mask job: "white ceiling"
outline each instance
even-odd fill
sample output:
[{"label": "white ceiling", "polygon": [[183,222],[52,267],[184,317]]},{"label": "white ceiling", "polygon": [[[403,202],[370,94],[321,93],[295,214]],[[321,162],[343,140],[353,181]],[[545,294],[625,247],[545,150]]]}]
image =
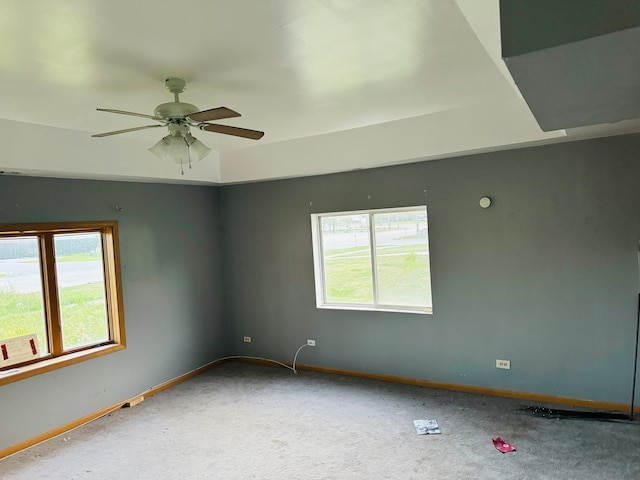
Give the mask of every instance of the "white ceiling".
[{"label": "white ceiling", "polygon": [[[640,131],[637,121],[564,131],[542,132],[515,86],[500,57],[498,0],[108,0],[1,0],[0,7],[0,140],[7,153],[0,158],[0,170],[30,175],[217,184],[311,175],[380,166],[533,144]],[[181,99],[203,109],[225,106],[240,112],[242,117],[216,122],[267,132],[259,142],[200,131],[195,135],[215,151],[181,176],[179,165],[162,163],[146,150],[165,134],[159,128],[103,138],[90,138],[95,133],[153,124],[152,120],[95,111],[97,107],[152,114],[156,105],[173,100],[164,86],[165,77],[184,77],[189,84]]]}]

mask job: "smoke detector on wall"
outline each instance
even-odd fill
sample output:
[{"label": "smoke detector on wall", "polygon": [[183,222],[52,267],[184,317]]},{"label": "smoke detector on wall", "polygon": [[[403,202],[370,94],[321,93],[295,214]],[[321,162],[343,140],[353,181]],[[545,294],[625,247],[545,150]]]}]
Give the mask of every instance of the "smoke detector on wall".
[{"label": "smoke detector on wall", "polygon": [[479,204],[481,208],[485,209],[490,207],[492,203],[492,201],[490,197],[484,196],[479,200]]}]

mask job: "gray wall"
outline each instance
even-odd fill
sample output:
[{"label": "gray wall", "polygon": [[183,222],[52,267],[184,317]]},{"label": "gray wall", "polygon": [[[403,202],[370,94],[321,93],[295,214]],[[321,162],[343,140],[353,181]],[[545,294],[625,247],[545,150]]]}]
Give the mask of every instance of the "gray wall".
[{"label": "gray wall", "polygon": [[[640,232],[640,135],[635,135],[480,155],[341,174],[217,188],[0,176],[0,223],[117,219],[119,224],[127,342],[126,350],[0,387],[0,450],[11,446],[137,394],[228,353],[254,355],[290,362],[296,349],[309,338],[317,339],[317,347],[302,349],[299,363],[463,384],[623,403],[630,401],[635,324],[639,282],[637,245]],[[319,310],[315,308],[310,213],[425,204],[429,212],[434,315]],[[512,371],[495,370],[495,358],[512,360]],[[480,210],[477,200],[486,194],[495,200],[490,210]],[[243,344],[243,335],[253,336],[253,344]]]},{"label": "gray wall", "polygon": [[[640,136],[635,135],[515,150],[333,175],[222,187],[225,306],[230,325],[228,342],[234,353],[291,361],[296,348],[310,338],[317,339],[317,348],[305,348],[297,359],[300,363],[454,383],[594,400],[626,403],[630,402],[639,277],[637,248],[640,231]],[[322,310],[315,308],[310,213],[424,204],[428,205],[434,315]],[[494,198],[493,207],[483,211],[477,203],[484,194]],[[497,358],[511,360],[511,371],[495,369]],[[251,345],[241,342],[245,334],[254,337]]]},{"label": "gray wall", "polygon": [[[226,353],[222,310],[219,217],[219,193],[217,188],[16,177],[0,177],[0,223],[72,221],[115,219],[119,222],[120,245],[127,344],[126,350],[0,387],[0,450],[102,409],[203,365]],[[116,212],[114,205],[122,206],[123,212]]]},{"label": "gray wall", "polygon": [[636,27],[640,25],[640,5],[637,0],[617,0],[613,1],[591,0],[537,0],[533,2],[529,0],[500,0],[501,38],[503,57],[511,57],[608,34],[614,32]]}]

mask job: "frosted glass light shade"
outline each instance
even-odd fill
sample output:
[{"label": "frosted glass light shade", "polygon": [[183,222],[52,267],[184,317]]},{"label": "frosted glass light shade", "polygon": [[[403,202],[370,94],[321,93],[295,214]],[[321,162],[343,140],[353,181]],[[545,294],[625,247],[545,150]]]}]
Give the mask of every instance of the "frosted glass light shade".
[{"label": "frosted glass light shade", "polygon": [[164,161],[171,161],[182,165],[202,160],[211,150],[211,149],[198,140],[189,133],[184,136],[176,135],[169,135],[163,138],[148,150],[160,159]]},{"label": "frosted glass light shade", "polygon": [[183,137],[173,136],[166,136],[156,143],[156,144],[148,150],[160,159],[164,161],[172,161],[180,164],[189,162],[189,154],[186,143]]},{"label": "frosted glass light shade", "polygon": [[194,140],[189,144],[189,148],[191,157],[191,161],[201,161],[204,157],[208,155],[211,149],[205,145],[197,139],[189,134],[185,137],[189,140],[189,137]]}]

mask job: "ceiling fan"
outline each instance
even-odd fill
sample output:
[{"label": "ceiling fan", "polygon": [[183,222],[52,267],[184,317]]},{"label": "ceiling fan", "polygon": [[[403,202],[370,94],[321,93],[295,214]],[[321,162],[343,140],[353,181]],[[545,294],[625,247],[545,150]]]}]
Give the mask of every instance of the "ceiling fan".
[{"label": "ceiling fan", "polygon": [[168,127],[169,134],[163,138],[149,150],[160,158],[174,161],[182,166],[186,163],[191,169],[191,162],[201,160],[210,152],[210,148],[206,146],[190,134],[190,126],[206,131],[257,140],[263,137],[264,132],[225,125],[208,123],[206,122],[241,116],[240,114],[225,107],[221,107],[205,110],[200,110],[194,105],[179,101],[179,95],[186,89],[186,80],[172,77],[165,80],[165,86],[174,96],[174,101],[158,105],[154,110],[154,114],[150,115],[119,110],[99,108],[96,110],[151,119],[161,123],[149,125],[91,135],[94,137],[102,137],[159,127]]}]

